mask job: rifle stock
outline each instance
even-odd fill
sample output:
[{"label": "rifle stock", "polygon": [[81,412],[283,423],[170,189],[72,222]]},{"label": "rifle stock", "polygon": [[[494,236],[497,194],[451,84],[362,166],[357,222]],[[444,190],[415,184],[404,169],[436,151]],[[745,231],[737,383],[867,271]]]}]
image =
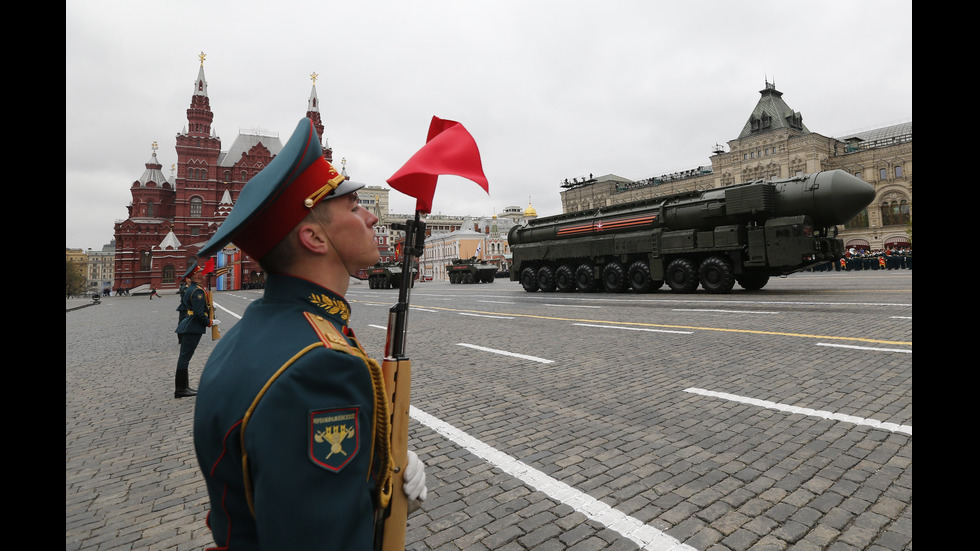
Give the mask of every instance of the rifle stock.
[{"label": "rifle stock", "polygon": [[408,431],[411,385],[411,360],[385,359],[382,364],[386,390],[391,408],[391,452],[395,467],[391,481],[393,489],[389,505],[389,513],[384,525],[381,551],[403,551],[405,547],[405,535],[408,511],[407,497],[402,489],[407,459]]},{"label": "rifle stock", "polygon": [[211,273],[207,273],[207,288],[205,291],[206,300],[207,304],[209,321],[209,325],[211,328],[211,337],[213,341],[222,338],[218,327],[218,323],[214,317],[214,313],[213,296],[211,290]]},{"label": "rifle stock", "polygon": [[218,326],[215,322],[214,315],[214,309],[212,295],[209,289],[206,293],[208,310],[209,319],[209,323],[211,328],[211,336],[212,340],[217,340],[221,338],[220,330]]}]

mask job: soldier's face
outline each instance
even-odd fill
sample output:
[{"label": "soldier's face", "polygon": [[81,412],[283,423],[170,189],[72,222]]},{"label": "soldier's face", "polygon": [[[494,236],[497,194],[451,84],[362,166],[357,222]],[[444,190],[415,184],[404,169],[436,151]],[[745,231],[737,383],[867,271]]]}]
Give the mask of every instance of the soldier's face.
[{"label": "soldier's face", "polygon": [[329,217],[325,228],[335,249],[336,253],[349,270],[355,270],[371,266],[378,262],[380,256],[375,239],[374,225],[378,222],[378,218],[369,211],[360,206],[357,193],[353,192],[344,196],[333,199],[328,202]]}]

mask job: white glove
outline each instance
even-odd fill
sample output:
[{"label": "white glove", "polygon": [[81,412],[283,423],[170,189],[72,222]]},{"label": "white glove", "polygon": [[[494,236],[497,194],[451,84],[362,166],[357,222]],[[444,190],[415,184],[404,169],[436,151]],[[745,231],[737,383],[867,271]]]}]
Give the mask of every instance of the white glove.
[{"label": "white glove", "polygon": [[427,489],[425,483],[425,464],[420,460],[415,452],[407,450],[407,463],[403,477],[403,489],[409,501],[423,502],[427,496]]}]

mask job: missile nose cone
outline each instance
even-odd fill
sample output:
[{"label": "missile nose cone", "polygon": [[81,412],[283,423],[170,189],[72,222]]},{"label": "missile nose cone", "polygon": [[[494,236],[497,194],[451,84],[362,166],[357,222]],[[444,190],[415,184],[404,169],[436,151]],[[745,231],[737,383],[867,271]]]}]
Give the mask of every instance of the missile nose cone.
[{"label": "missile nose cone", "polygon": [[818,174],[818,193],[827,193],[826,197],[833,199],[828,203],[824,203],[827,207],[823,215],[829,218],[828,224],[845,224],[866,207],[874,200],[876,193],[872,185],[842,170],[833,170]]}]

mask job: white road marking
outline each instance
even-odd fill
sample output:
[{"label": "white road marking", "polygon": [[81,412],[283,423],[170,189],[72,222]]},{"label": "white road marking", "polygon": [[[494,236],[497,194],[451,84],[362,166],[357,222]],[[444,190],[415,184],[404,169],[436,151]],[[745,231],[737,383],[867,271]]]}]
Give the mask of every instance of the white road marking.
[{"label": "white road marking", "polygon": [[732,310],[704,309],[680,309],[676,308],[671,311],[698,312],[723,313],[748,314],[777,314],[780,312],[766,311],[754,311]]},{"label": "white road marking", "polygon": [[648,551],[697,551],[692,547],[684,544],[669,535],[619,511],[564,483],[492,447],[456,428],[412,406],[410,410],[410,416],[446,438],[494,466],[554,500],[568,505],[591,520],[598,522],[622,535]]},{"label": "white road marking", "polygon": [[817,410],[740,396],[727,393],[711,391],[692,387],[684,390],[686,392],[743,403],[780,411],[818,417],[880,429],[912,435],[912,427],[908,425],[901,425],[827,411]]},{"label": "white road marking", "polygon": [[491,318],[502,319],[514,319],[513,317],[507,316],[488,315],[482,314],[477,314],[465,312],[458,312],[459,315],[463,315],[477,317]]},{"label": "white road marking", "polygon": [[867,347],[863,346],[849,345],[826,343],[816,343],[817,346],[821,346],[845,348],[852,349],[874,351],[907,353],[912,354],[912,349],[895,349],[889,348]]},{"label": "white road marking", "polygon": [[686,331],[668,330],[644,328],[627,327],[610,325],[602,325],[592,324],[576,323],[572,325],[587,327],[606,328],[639,331],[684,334],[692,334],[692,331]]},{"label": "white road marking", "polygon": [[463,343],[457,343],[457,345],[488,352],[529,360],[541,363],[554,363],[554,361],[542,358],[510,352],[506,351],[483,347],[475,345]]},{"label": "white road marking", "polygon": [[214,307],[218,308],[236,318],[237,319],[241,319],[242,316],[231,311],[217,303],[213,303]]}]

